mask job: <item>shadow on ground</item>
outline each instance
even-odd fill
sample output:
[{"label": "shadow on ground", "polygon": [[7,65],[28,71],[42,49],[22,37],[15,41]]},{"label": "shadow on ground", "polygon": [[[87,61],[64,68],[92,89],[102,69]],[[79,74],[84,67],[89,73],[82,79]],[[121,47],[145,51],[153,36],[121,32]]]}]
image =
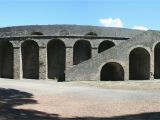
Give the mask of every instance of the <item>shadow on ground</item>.
[{"label": "shadow on ground", "polygon": [[19,90],[11,89],[7,89],[1,88],[0,91],[0,120],[51,120],[58,117],[58,115],[56,114],[49,114],[42,112],[34,110],[29,110],[19,109],[13,108],[19,105],[30,104],[38,104],[36,100],[33,99],[33,95],[29,93],[20,91]]},{"label": "shadow on ground", "polygon": [[33,99],[33,95],[29,93],[20,91],[19,90],[11,89],[0,88],[0,120],[160,120],[160,112],[145,113],[139,114],[122,116],[106,118],[94,117],[82,117],[64,118],[61,117],[57,114],[49,114],[44,112],[28,109],[29,110],[19,109],[13,108],[16,106],[26,104],[38,104],[38,102],[37,101]]}]

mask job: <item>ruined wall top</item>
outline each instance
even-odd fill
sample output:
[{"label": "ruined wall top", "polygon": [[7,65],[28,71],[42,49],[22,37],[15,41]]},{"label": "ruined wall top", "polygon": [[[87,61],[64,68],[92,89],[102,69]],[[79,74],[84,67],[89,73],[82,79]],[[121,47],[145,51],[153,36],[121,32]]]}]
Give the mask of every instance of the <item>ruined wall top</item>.
[{"label": "ruined wall top", "polygon": [[145,31],[139,30],[128,29],[122,28],[115,28],[105,27],[91,26],[73,25],[32,25],[30,26],[20,26],[10,27],[0,28],[0,36],[1,38],[6,37],[20,37],[34,35],[54,36],[81,36],[90,35],[102,37],[115,37],[126,38],[130,38],[134,36],[143,32]]}]

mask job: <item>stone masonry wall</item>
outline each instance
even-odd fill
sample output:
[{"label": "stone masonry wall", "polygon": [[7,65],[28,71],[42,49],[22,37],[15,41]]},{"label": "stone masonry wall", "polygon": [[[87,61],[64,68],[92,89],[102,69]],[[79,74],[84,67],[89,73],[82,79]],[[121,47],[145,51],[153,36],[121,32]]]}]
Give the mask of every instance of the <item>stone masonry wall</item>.
[{"label": "stone masonry wall", "polygon": [[[143,31],[115,28],[110,28],[90,26],[63,25],[49,25],[47,26],[24,26],[16,27],[0,28],[0,57],[1,55],[0,62],[0,77],[7,78],[21,79],[25,78],[30,79],[66,79],[70,80],[71,74],[67,72],[74,67],[80,65],[73,65],[74,61],[74,50],[75,44],[79,41],[86,41],[90,44],[90,48],[85,49],[90,51],[90,57],[85,60],[98,56],[102,56],[98,52],[99,45],[104,41],[108,41],[113,42],[116,46],[139,34],[143,32]],[[80,53],[81,55],[86,54],[82,44],[78,47],[77,52],[78,56]],[[75,72],[72,73],[76,73],[78,77],[83,69],[82,68]],[[48,46],[50,45],[51,41],[53,42],[49,52]],[[63,49],[64,49],[64,52],[57,52]],[[94,69],[93,71],[87,71],[86,73],[90,72],[94,73]],[[111,49],[106,51],[112,53]],[[56,41],[60,41],[60,44],[57,44]],[[54,44],[56,44],[56,49],[54,49]],[[60,45],[61,43],[64,44],[64,47]],[[50,60],[49,61],[49,56],[52,56]],[[82,59],[82,63],[86,61]],[[25,44],[29,42],[30,40],[30,44]],[[92,80],[92,77],[88,78]],[[59,59],[57,62],[56,58]],[[81,59],[80,57],[76,59]],[[48,74],[50,70],[50,75]],[[81,79],[86,79],[82,77]],[[25,47],[22,45],[26,45]],[[57,56],[54,55],[57,54]],[[64,73],[64,78],[63,76]]]}]

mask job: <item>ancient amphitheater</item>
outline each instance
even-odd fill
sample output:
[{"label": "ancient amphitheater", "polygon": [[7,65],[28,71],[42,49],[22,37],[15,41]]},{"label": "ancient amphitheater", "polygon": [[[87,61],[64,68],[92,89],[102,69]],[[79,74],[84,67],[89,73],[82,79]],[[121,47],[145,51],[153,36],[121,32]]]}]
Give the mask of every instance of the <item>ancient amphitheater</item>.
[{"label": "ancient amphitheater", "polygon": [[60,81],[89,80],[100,81],[109,80],[113,81],[120,80],[145,80],[160,79],[160,32],[156,31],[143,31],[130,29],[116,28],[111,28],[90,26],[68,25],[36,25],[34,26],[24,26],[12,27],[0,28],[0,78],[23,79],[52,79]]}]

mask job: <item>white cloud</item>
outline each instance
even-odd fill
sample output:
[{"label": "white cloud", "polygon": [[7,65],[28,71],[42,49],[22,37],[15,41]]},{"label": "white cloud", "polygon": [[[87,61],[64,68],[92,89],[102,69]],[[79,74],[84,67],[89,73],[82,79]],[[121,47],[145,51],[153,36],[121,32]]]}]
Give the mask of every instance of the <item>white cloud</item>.
[{"label": "white cloud", "polygon": [[[99,19],[100,24],[106,27],[123,27],[123,23],[120,18],[114,18],[116,19],[112,18],[107,18],[103,19]],[[144,26],[140,25],[139,26],[135,26],[131,29],[145,30],[148,30],[148,28]]]},{"label": "white cloud", "polygon": [[116,19],[111,18],[107,18],[105,19],[99,19],[99,21],[103,26],[108,27],[123,27],[123,24],[120,18],[114,18]]},{"label": "white cloud", "polygon": [[133,29],[144,30],[148,30],[148,28],[143,26],[134,26]]}]

